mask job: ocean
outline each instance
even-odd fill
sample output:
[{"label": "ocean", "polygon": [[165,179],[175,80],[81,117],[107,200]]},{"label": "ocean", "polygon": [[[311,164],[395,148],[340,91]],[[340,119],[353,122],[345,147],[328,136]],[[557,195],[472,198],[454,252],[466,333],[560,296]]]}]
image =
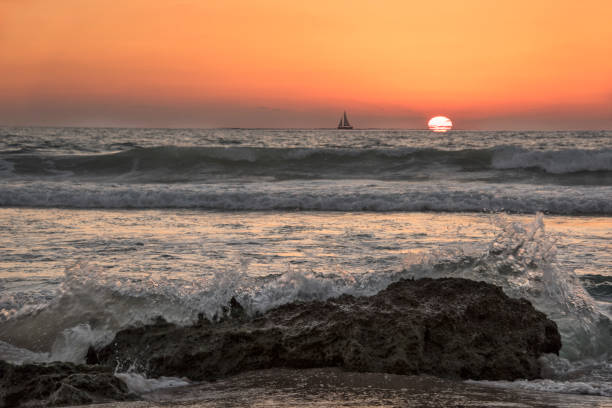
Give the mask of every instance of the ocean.
[{"label": "ocean", "polygon": [[[151,404],[180,397],[198,401],[203,406],[216,406],[215,394],[239,401],[276,401],[277,406],[298,406],[310,395],[319,395],[328,405],[373,406],[422,405],[404,392],[423,382],[447,405],[456,400],[465,405],[548,406],[612,406],[612,205],[612,131],[453,131],[442,133],[414,130],[236,129],[4,128],[0,130],[0,359],[15,363],[57,361],[83,362],[89,346],[106,344],[122,328],[152,321],[157,315],[182,325],[194,322],[200,313],[213,318],[234,296],[251,314],[298,300],[321,300],[345,294],[372,295],[398,279],[455,276],[498,284],[511,297],[524,297],[558,324],[563,344],[559,357],[548,356],[543,359],[543,379],[535,381],[439,383],[432,379],[364,374],[357,386],[350,372],[297,370],[280,377],[301,379],[282,391],[272,391],[246,374],[213,384],[191,384],[180,378],[150,379],[135,371],[116,373]],[[280,374],[268,371],[256,376],[274,384]],[[302,387],[312,382],[317,391]]]}]

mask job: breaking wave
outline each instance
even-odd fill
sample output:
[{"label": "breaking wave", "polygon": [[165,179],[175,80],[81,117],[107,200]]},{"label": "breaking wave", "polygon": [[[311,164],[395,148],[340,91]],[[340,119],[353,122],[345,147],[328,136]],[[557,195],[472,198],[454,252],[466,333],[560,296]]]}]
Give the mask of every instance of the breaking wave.
[{"label": "breaking wave", "polygon": [[597,303],[584,288],[578,275],[561,267],[556,260],[557,249],[554,237],[546,232],[542,214],[537,214],[533,223],[528,225],[507,221],[502,217],[497,218],[502,231],[495,239],[484,254],[477,255],[467,254],[460,250],[442,254],[431,254],[410,265],[407,270],[413,277],[459,277],[475,280],[482,280],[502,287],[509,296],[517,298],[525,298],[559,325],[563,345],[561,356],[573,360],[600,357],[607,354],[612,347],[612,325],[607,311],[601,310]]},{"label": "breaking wave", "polygon": [[292,148],[236,147],[190,147],[162,146],[145,148],[138,147],[116,153],[80,155],[3,154],[0,159],[11,165],[2,165],[17,175],[28,175],[105,177],[125,175],[142,180],[177,182],[184,180],[205,180],[215,177],[238,177],[253,176],[277,179],[360,178],[409,180],[415,178],[415,172],[425,169],[447,168],[454,171],[505,170],[511,169],[534,170],[548,174],[558,175],[580,173],[612,173],[612,149],[585,150],[577,149],[553,151],[529,150],[513,146],[502,146],[486,149],[443,150],[432,148]]},{"label": "breaking wave", "polygon": [[531,151],[526,149],[515,147],[506,147],[504,148],[495,149],[492,158],[492,167],[498,169],[504,169],[535,168],[540,169],[548,173],[559,174],[563,174],[583,172],[603,172],[612,171],[612,149],[588,150],[572,149],[557,151]]}]

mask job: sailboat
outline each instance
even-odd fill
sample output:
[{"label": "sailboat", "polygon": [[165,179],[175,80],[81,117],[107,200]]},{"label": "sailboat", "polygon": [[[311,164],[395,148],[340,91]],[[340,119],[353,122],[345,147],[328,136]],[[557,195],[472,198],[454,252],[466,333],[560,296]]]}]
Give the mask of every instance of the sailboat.
[{"label": "sailboat", "polygon": [[353,127],[349,122],[346,113],[346,111],[344,111],[343,116],[342,116],[338,125],[338,129],[353,129]]}]

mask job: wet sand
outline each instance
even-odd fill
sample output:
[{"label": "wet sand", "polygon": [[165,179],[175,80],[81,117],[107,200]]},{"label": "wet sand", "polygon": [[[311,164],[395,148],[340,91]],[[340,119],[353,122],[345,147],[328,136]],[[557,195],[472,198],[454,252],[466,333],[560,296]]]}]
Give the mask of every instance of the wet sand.
[{"label": "wet sand", "polygon": [[358,373],[344,372],[338,369],[310,369],[304,370],[273,369],[248,372],[219,381],[154,391],[143,395],[144,401],[106,404],[96,406],[131,408],[170,407],[371,407],[565,407],[612,407],[612,398],[504,389],[469,383],[445,380],[427,376],[408,376],[373,373]]}]

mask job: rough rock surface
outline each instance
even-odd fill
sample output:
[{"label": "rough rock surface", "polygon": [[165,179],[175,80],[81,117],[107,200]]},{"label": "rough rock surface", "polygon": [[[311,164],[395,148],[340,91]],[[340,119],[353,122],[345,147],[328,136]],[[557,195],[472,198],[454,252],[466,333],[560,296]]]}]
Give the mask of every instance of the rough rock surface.
[{"label": "rough rock surface", "polygon": [[237,302],[233,302],[228,318],[214,324],[205,320],[193,326],[181,327],[160,320],[152,325],[124,330],[118,333],[112,343],[97,352],[96,359],[105,364],[138,365],[151,376],[179,376],[197,380],[211,380],[248,370],[278,367],[295,368],[338,367],[353,371],[401,374],[428,374],[450,378],[502,380],[539,378],[540,370],[537,358],[544,353],[558,353],[562,343],[556,325],[527,301],[508,298],[499,287],[486,283],[454,278],[438,279],[402,280],[371,297],[355,297],[347,295],[325,301],[286,304],[250,319],[246,316]]},{"label": "rough rock surface", "polygon": [[70,363],[35,364],[15,365],[0,361],[0,407],[31,406],[53,406],[85,404],[110,401],[119,401],[135,399],[134,395],[129,393],[126,385],[113,375],[112,369],[108,367],[75,365]]}]

